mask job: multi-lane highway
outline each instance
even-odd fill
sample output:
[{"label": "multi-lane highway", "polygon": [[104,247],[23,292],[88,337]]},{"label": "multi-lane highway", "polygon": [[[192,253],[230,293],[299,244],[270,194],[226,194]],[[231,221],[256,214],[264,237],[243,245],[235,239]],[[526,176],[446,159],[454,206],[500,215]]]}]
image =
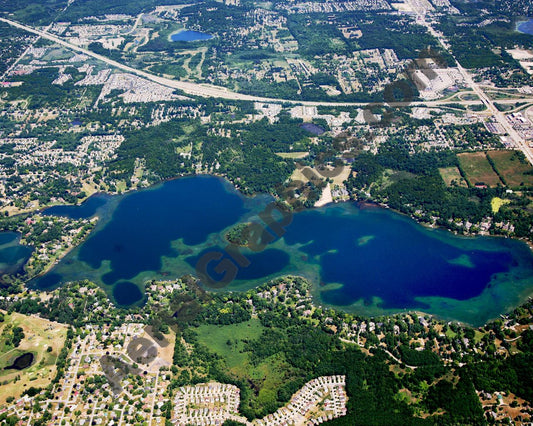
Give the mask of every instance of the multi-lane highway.
[{"label": "multi-lane highway", "polygon": [[[52,34],[45,30],[41,30],[4,18],[0,17],[0,21],[47,39],[74,51],[84,54],[98,60],[106,63],[111,66],[147,79],[165,86],[180,90],[187,94],[196,96],[207,97],[213,97],[225,99],[265,102],[287,103],[314,106],[359,106],[363,107],[369,104],[364,102],[337,102],[303,101],[253,96],[234,92],[224,87],[219,86],[182,81],[175,80],[158,76],[142,70],[140,70],[116,61],[104,56],[72,43],[59,36]],[[424,101],[404,103],[400,102],[389,105],[398,107],[405,106],[438,106],[447,101]],[[479,104],[481,101],[461,101],[457,100],[452,103],[467,105],[472,104]],[[528,100],[520,100],[522,103],[528,101],[533,102],[533,98]]]},{"label": "multi-lane highway", "polygon": [[168,87],[178,89],[188,94],[197,96],[210,97],[216,97],[235,100],[268,101],[270,99],[251,96],[230,91],[224,87],[173,80],[162,77],[140,70],[134,68],[111,59],[69,42],[62,38],[46,31],[37,29],[5,18],[0,18],[1,21],[18,28],[29,32],[54,42],[58,44],[106,63],[111,66],[150,80]]},{"label": "multi-lane highway", "polygon": [[[365,107],[369,103],[357,102],[325,102],[303,101],[261,97],[243,94],[232,91],[224,87],[169,79],[146,72],[121,63],[72,43],[45,30],[41,30],[4,18],[0,18],[1,21],[54,42],[65,47],[106,63],[111,66],[168,87],[180,90],[186,94],[203,97],[210,97],[234,100],[261,102],[287,103],[311,106],[346,106]],[[503,114],[495,107],[494,103],[478,84],[474,82],[470,74],[458,63],[457,68],[463,76],[466,83],[478,97],[479,100],[465,101],[461,100],[449,101],[443,100],[389,103],[392,107],[413,106],[435,107],[450,103],[465,105],[473,105],[483,103],[491,114],[507,132],[514,144],[522,150],[530,162],[533,164],[533,153],[525,141],[511,125]],[[425,15],[419,15],[419,20],[441,44],[445,49],[449,51],[447,42],[441,34],[437,33],[425,19]],[[524,98],[520,99],[507,99],[497,100],[501,104],[513,104],[518,102],[533,103],[533,98]]]},{"label": "multi-lane highway", "polygon": [[[466,84],[478,97],[487,109],[487,111],[502,127],[510,137],[514,146],[520,149],[524,154],[530,163],[533,164],[533,151],[528,145],[526,141],[513,127],[506,117],[505,114],[498,110],[493,101],[473,79],[471,74],[454,58],[457,64],[457,68],[463,77]],[[450,49],[447,41],[442,34],[438,33],[426,19],[424,10],[417,11],[419,22],[426,27],[431,34],[436,38],[444,49],[453,57],[453,53]],[[508,103],[502,101],[498,100],[499,103]]]},{"label": "multi-lane highway", "polygon": [[493,102],[476,82],[472,78],[470,74],[457,62],[457,67],[463,76],[467,84],[474,92],[484,104],[489,112],[504,129],[512,140],[516,147],[520,148],[532,165],[533,163],[533,153],[524,138],[515,130],[502,112],[497,109]]}]

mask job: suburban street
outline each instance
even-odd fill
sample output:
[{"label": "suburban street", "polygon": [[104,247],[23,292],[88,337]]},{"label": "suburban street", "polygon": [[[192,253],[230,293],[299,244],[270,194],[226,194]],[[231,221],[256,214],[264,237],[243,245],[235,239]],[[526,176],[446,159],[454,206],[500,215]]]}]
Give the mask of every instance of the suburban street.
[{"label": "suburban street", "polygon": [[[165,86],[180,90],[187,94],[197,96],[246,101],[284,103],[312,106],[358,106],[363,107],[369,104],[368,102],[338,102],[306,101],[261,97],[243,94],[231,91],[225,87],[181,81],[160,77],[144,71],[136,69],[71,43],[58,36],[49,33],[45,30],[39,30],[29,26],[4,18],[0,18],[0,21],[29,32],[56,43],[67,48],[84,54],[98,60],[106,63],[111,66],[147,79]],[[412,106],[438,106],[449,102],[445,100],[439,100],[435,101],[399,102],[388,104],[393,107]],[[464,105],[473,105],[481,103],[477,100],[469,101],[457,100],[452,103]],[[507,99],[498,101],[501,103],[516,103],[517,99]],[[520,102],[524,102],[533,103],[533,96],[532,98],[520,99]]]},{"label": "suburban street", "polygon": [[[71,43],[58,36],[51,34],[45,30],[40,30],[0,17],[0,21],[37,35],[65,47],[106,63],[111,66],[170,88],[180,90],[186,94],[195,96],[217,98],[233,100],[273,103],[285,103],[309,106],[345,106],[364,107],[369,103],[347,102],[321,102],[268,98],[237,93],[226,88],[218,86],[174,80],[158,76],[126,65]],[[526,142],[510,124],[503,113],[497,109],[494,103],[473,79],[469,72],[457,62],[457,67],[469,88],[478,96],[480,100],[454,100],[453,103],[464,105],[475,105],[481,102],[486,106],[489,112],[505,130],[512,140],[514,146],[522,150],[527,159],[533,164],[533,153]],[[388,104],[392,107],[419,106],[432,107],[442,106],[450,101],[445,100],[438,100],[436,101],[398,102]],[[426,20],[424,11],[420,11],[419,20],[441,44],[443,48],[449,51],[448,44],[441,34],[437,33]],[[519,99],[504,99],[497,101],[502,104],[514,104],[518,102],[533,103],[533,98],[523,98]]]},{"label": "suburban street", "polygon": [[533,164],[533,152],[526,142],[511,125],[507,119],[504,113],[498,110],[491,99],[473,79],[471,75],[457,60],[453,54],[444,36],[436,31],[426,19],[425,15],[426,11],[423,9],[416,9],[419,18],[419,22],[427,28],[430,33],[438,40],[442,47],[453,57],[457,64],[457,68],[463,77],[467,85],[478,97],[486,107],[488,111],[502,127],[507,133],[511,139],[514,146],[520,149],[524,154],[530,163]]}]

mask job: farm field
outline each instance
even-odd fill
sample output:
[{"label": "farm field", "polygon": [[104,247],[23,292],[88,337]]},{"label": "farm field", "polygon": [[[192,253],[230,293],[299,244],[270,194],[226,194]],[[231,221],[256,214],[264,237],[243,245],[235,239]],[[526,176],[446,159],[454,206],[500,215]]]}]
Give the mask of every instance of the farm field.
[{"label": "farm field", "polygon": [[503,184],[489,162],[484,152],[474,152],[472,153],[463,153],[458,155],[458,158],[460,166],[463,171],[470,186],[474,186],[477,184],[484,184],[490,187],[496,187],[498,184],[503,185]]},{"label": "farm field", "polygon": [[489,151],[487,154],[494,164],[496,169],[504,179],[508,187],[533,186],[533,168],[526,159],[525,159],[520,151],[506,150],[504,151]]},{"label": "farm field", "polygon": [[[0,395],[0,406],[4,404],[9,397],[19,398],[23,391],[31,387],[38,388],[47,386],[55,375],[57,357],[63,347],[66,338],[67,326],[40,318],[13,313],[9,315],[1,311],[4,316],[4,322],[0,323],[0,381],[2,388]],[[4,368],[11,365],[16,358],[25,353],[32,353],[34,357],[32,364],[23,370],[10,369],[6,370]],[[16,348],[10,343],[10,336],[14,327],[19,327],[23,329],[24,337]]]},{"label": "farm field", "polygon": [[439,168],[439,172],[446,185],[449,187],[451,186],[454,181],[458,186],[463,187],[468,187],[467,183],[461,175],[459,169],[456,167],[448,167],[446,168]]}]

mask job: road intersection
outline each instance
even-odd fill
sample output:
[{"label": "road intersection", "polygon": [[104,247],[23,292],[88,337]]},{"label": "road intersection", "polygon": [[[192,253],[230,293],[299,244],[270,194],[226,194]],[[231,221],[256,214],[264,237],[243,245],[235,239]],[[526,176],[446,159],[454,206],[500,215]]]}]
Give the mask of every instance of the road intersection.
[{"label": "road intersection", "polygon": [[[339,107],[343,106],[364,107],[370,103],[360,102],[336,102],[306,101],[260,97],[235,92],[225,87],[175,80],[155,75],[145,71],[137,69],[104,56],[83,47],[74,44],[56,35],[49,33],[47,29],[41,30],[4,18],[0,17],[0,21],[34,34],[42,38],[49,40],[74,51],[81,53],[108,64],[113,67],[168,87],[179,90],[188,95],[194,96],[242,101],[273,103],[281,103],[310,106],[324,106]],[[396,108],[409,106],[438,107],[448,104],[473,105],[484,104],[488,111],[505,130],[513,142],[513,145],[521,150],[529,161],[533,164],[533,153],[526,142],[511,125],[502,112],[497,109],[494,103],[478,84],[474,81],[470,73],[457,62],[457,67],[469,88],[478,96],[479,100],[461,100],[449,101],[445,99],[433,101],[397,102],[386,104]],[[419,20],[440,43],[449,52],[448,44],[441,34],[437,33],[426,20],[424,15],[419,15]],[[533,98],[524,98],[520,99],[506,99],[498,100],[499,104],[533,103]]]}]

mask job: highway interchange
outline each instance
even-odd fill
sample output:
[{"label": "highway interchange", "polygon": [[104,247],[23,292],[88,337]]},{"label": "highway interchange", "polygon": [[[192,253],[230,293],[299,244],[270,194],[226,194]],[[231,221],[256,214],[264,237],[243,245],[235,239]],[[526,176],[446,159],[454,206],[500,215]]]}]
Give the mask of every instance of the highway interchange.
[{"label": "highway interchange", "polygon": [[[261,97],[238,93],[219,86],[175,80],[155,75],[145,71],[137,69],[86,49],[48,32],[48,28],[42,30],[7,19],[0,17],[0,21],[34,34],[77,52],[82,53],[97,60],[104,62],[113,67],[149,80],[165,86],[179,90],[188,95],[242,101],[247,101],[271,103],[283,103],[310,106],[342,106],[365,107],[369,103],[359,102],[326,102],[306,101]],[[529,161],[533,164],[533,152],[526,142],[510,124],[503,113],[497,109],[494,103],[481,87],[473,79],[469,72],[457,62],[457,68],[462,75],[467,85],[477,96],[480,100],[464,100],[460,99],[454,100],[444,99],[432,101],[400,102],[387,104],[392,107],[418,106],[431,107],[436,107],[448,104],[475,105],[484,104],[487,109],[484,114],[489,113],[505,130],[515,146],[521,150]],[[420,11],[418,20],[426,27],[445,49],[449,50],[446,41],[441,34],[437,33],[425,19],[425,11]],[[533,98],[498,99],[498,104],[514,104],[518,103],[533,104]]]}]

